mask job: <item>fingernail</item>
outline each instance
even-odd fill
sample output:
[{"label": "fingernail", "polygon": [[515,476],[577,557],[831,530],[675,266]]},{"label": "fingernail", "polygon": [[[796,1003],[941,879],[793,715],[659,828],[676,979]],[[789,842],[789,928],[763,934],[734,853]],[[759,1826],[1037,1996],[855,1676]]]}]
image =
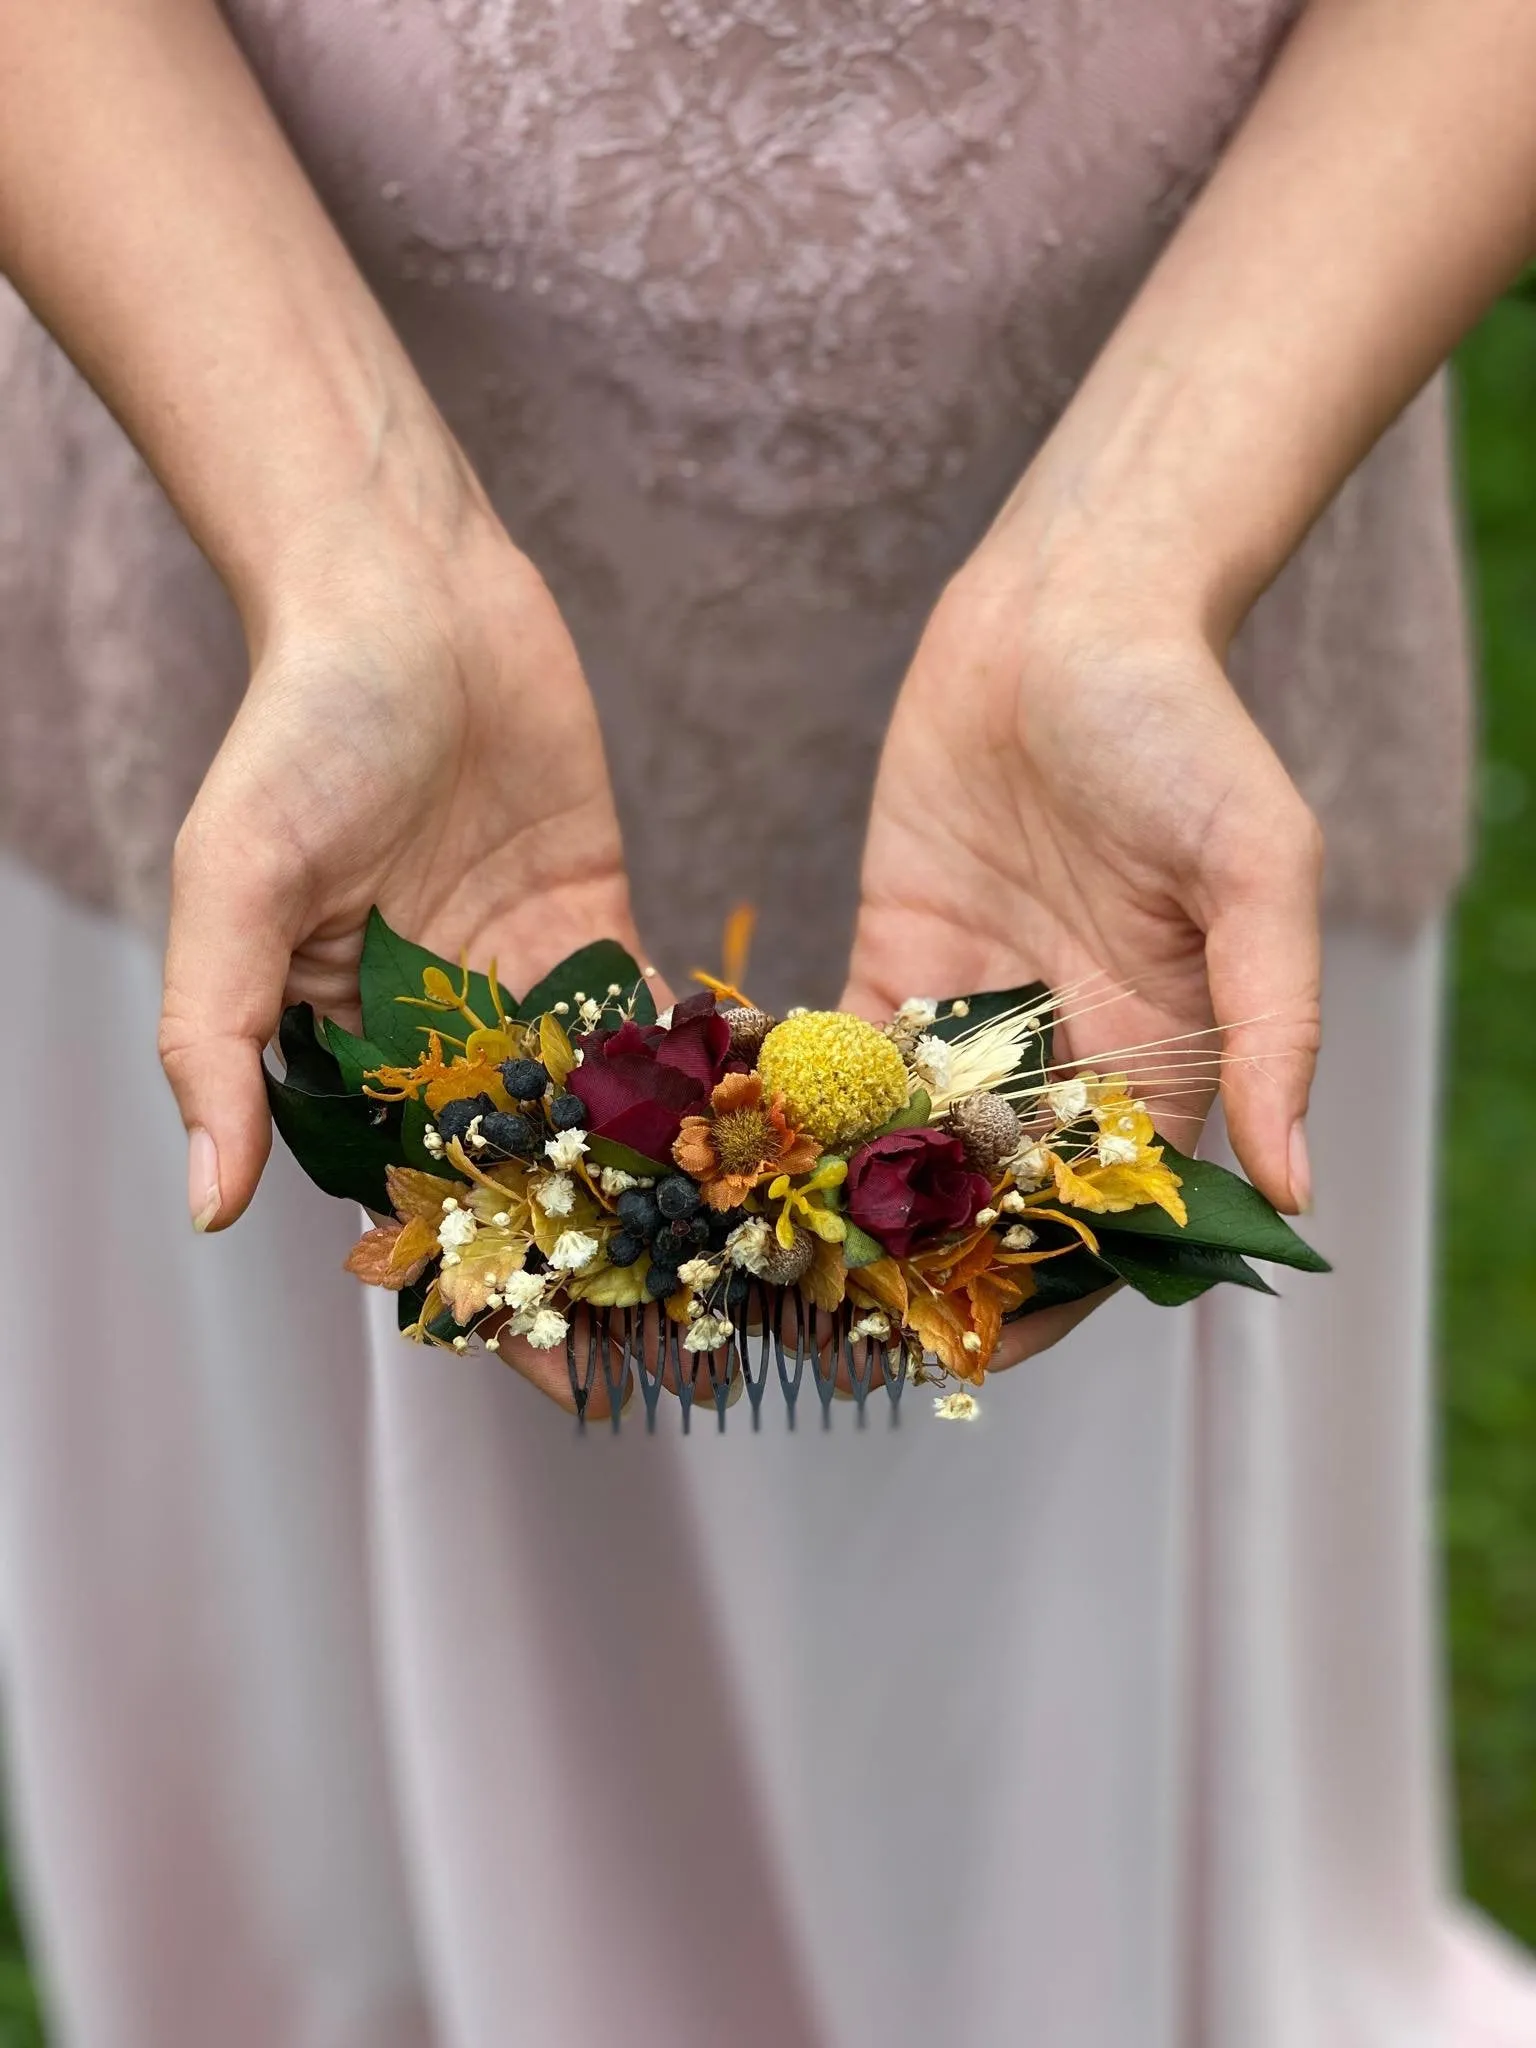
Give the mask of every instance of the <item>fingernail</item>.
[{"label": "fingernail", "polygon": [[1312,1208],[1312,1176],[1304,1121],[1298,1118],[1291,1128],[1289,1144],[1289,1174],[1292,1197],[1299,1213],[1308,1214]]},{"label": "fingernail", "polygon": [[188,1200],[194,1231],[205,1233],[218,1214],[221,1200],[217,1152],[212,1136],[203,1127],[193,1127],[189,1134],[188,1177]]}]

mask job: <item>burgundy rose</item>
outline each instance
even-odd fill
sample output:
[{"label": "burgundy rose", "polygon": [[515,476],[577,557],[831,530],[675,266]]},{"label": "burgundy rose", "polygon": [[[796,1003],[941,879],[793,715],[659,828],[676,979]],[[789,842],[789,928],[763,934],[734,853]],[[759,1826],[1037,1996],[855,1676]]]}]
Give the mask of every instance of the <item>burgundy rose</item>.
[{"label": "burgundy rose", "polygon": [[960,1139],[945,1131],[919,1127],[893,1131],[866,1143],[851,1156],[846,1186],[847,1212],[852,1221],[897,1258],[907,1257],[919,1241],[966,1229],[991,1196],[989,1177],[968,1166]]},{"label": "burgundy rose", "polygon": [[612,1141],[657,1162],[667,1161],[685,1115],[701,1110],[726,1067],[730,1049],[729,1022],[716,1009],[714,995],[706,991],[674,1006],[670,1027],[627,1021],[614,1032],[582,1034],[574,1040],[584,1057],[567,1078],[566,1087],[585,1104],[588,1134]]}]

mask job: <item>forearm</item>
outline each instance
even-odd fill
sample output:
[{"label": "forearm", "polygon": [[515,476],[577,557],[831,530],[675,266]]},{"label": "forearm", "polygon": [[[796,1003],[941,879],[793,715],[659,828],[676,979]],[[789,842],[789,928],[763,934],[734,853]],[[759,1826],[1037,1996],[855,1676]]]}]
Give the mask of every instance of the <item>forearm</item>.
[{"label": "forearm", "polygon": [[1312,0],[1244,126],[999,522],[1038,580],[1068,577],[1087,537],[1098,559],[1112,553],[1128,585],[1176,618],[1198,620],[1219,648],[1354,465],[1536,246],[1536,8],[1515,0]]},{"label": "forearm", "polygon": [[256,629],[287,558],[314,524],[381,497],[406,520],[451,531],[472,492],[463,464],[403,352],[301,171],[211,0],[6,0],[0,11],[0,264],[126,426]]}]

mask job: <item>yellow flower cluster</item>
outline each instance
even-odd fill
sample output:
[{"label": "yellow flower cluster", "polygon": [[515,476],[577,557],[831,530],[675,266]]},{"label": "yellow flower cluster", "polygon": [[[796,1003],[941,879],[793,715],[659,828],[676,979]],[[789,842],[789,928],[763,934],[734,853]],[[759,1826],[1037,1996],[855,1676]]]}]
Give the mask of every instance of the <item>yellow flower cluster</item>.
[{"label": "yellow flower cluster", "polygon": [[838,1012],[804,1012],[777,1025],[764,1039],[756,1067],[768,1096],[781,1095],[792,1127],[810,1132],[826,1149],[843,1149],[887,1121],[907,1105],[909,1076],[899,1050],[881,1031],[861,1018]]}]

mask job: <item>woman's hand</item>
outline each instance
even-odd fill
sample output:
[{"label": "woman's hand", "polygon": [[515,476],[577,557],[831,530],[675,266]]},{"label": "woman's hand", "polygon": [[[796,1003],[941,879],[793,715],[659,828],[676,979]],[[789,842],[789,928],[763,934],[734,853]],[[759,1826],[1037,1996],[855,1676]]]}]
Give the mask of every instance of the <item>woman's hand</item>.
[{"label": "woman's hand", "polygon": [[[1215,1083],[1217,1046],[1225,1117],[1240,1161],[1279,1207],[1305,1208],[1310,1194],[1303,1120],[1318,1037],[1320,835],[1309,811],[1238,701],[1202,635],[1111,595],[1090,567],[1056,566],[1044,587],[1004,521],[945,593],[924,636],[897,705],[877,780],[847,1004],[878,1017],[908,995],[1003,987],[1035,979],[1081,990],[1058,1037],[1058,1058],[1098,1060],[1114,1050],[1174,1040],[1168,1052],[1132,1060],[1160,1128],[1182,1149],[1191,1151]],[[1079,1306],[1044,1312],[1009,1331],[998,1363],[1011,1363],[1055,1340],[1088,1311]]]},{"label": "woman's hand", "polygon": [[506,981],[524,987],[557,958],[599,935],[633,942],[619,834],[593,708],[570,640],[546,588],[473,493],[450,546],[428,549],[368,506],[322,521],[285,557],[280,592],[264,622],[249,693],[179,835],[160,1050],[190,1136],[190,1205],[199,1229],[229,1224],[249,1201],[271,1142],[260,1059],[286,1001],[356,1021],[358,965],[367,910],[376,901],[392,924],[453,957],[466,946],[479,966],[495,955]]}]

